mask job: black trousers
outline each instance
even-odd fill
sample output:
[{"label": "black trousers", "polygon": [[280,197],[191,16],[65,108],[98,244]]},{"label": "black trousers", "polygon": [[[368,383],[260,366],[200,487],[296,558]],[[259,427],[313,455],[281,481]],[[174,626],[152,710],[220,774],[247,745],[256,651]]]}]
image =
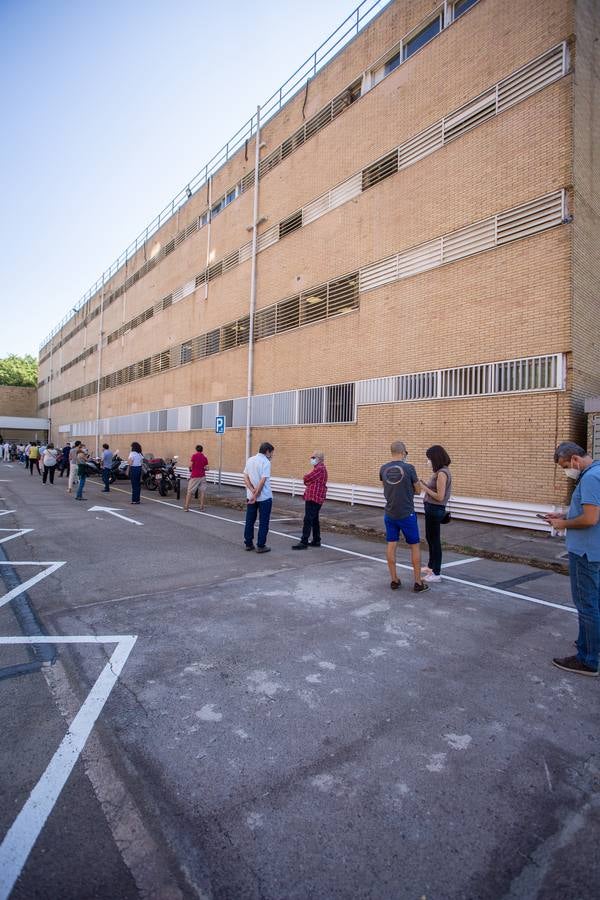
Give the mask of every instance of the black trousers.
[{"label": "black trousers", "polygon": [[46,483],[49,475],[50,484],[53,484],[54,482],[55,471],[56,465],[48,466],[44,464],[43,469],[44,469],[43,474],[43,483]]},{"label": "black trousers", "polygon": [[428,567],[438,576],[441,572],[442,555],[441,534],[441,521],[444,517],[446,513],[446,507],[424,502],[426,539],[429,547],[429,556]]},{"label": "black trousers", "polygon": [[307,500],[305,503],[305,511],[301,541],[303,543],[308,544],[311,532],[312,530],[313,542],[316,544],[320,543],[321,539],[319,517],[319,512],[322,504]]}]

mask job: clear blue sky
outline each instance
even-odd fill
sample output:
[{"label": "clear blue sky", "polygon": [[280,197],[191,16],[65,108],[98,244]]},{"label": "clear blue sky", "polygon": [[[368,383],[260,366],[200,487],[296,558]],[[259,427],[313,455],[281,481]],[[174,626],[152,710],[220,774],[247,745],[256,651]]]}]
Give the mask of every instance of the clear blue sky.
[{"label": "clear blue sky", "polygon": [[76,0],[0,0],[0,73],[1,93],[0,186],[3,209],[0,228],[0,358],[12,353],[37,355],[38,345],[123,250],[186,183],[357,5],[358,0],[293,0],[211,3],[201,0]]}]

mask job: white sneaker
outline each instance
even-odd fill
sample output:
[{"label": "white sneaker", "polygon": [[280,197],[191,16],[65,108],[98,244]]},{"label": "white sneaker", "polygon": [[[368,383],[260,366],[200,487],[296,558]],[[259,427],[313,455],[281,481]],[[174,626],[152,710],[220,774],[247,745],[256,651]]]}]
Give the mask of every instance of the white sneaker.
[{"label": "white sneaker", "polygon": [[442,577],[441,575],[437,575],[432,572],[432,573],[427,575],[422,579],[426,582],[431,583],[437,583],[442,581]]}]

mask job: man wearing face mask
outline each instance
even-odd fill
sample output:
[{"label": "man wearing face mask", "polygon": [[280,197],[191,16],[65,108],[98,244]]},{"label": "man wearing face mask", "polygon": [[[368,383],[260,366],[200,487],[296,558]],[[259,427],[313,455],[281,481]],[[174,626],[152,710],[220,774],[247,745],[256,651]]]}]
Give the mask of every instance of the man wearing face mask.
[{"label": "man wearing face mask", "polygon": [[[292,550],[302,550],[308,547],[321,547],[319,512],[326,497],[328,474],[324,462],[324,454],[320,451],[315,451],[310,460],[313,469],[303,476],[303,480],[306,487],[304,492],[305,510],[302,535],[298,544],[293,545]],[[309,540],[312,530],[312,541]]]},{"label": "man wearing face mask", "polygon": [[569,554],[569,565],[573,603],[577,607],[579,622],[579,631],[576,643],[577,655],[553,659],[553,664],[566,671],[587,676],[598,676],[600,647],[600,461],[596,461],[580,446],[571,442],[563,442],[555,449],[554,460],[563,470],[566,476],[577,481],[566,518],[559,514],[550,514],[546,517],[555,530],[566,530],[566,543]]}]

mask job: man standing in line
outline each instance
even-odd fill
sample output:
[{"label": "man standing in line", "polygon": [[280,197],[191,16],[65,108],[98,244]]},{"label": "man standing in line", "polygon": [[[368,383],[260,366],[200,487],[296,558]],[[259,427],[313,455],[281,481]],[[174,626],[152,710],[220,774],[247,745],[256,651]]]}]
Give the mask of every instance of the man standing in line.
[{"label": "man standing in line", "polygon": [[74,478],[77,473],[77,463],[76,459],[78,450],[81,444],[81,440],[76,440],[69,453],[69,470],[67,486],[68,493],[72,493],[73,488]]},{"label": "man standing in line", "polygon": [[110,492],[110,477],[113,459],[113,453],[110,449],[108,444],[104,443],[102,446],[103,450],[102,457],[102,478],[104,485],[103,492]]},{"label": "man standing in line", "polygon": [[196,445],[196,451],[192,456],[190,462],[190,473],[184,506],[184,511],[189,511],[190,503],[193,494],[199,489],[200,493],[200,511],[204,511],[205,506],[206,480],[206,470],[209,464],[207,457],[203,454],[203,445]]},{"label": "man standing in line", "polygon": [[[306,486],[304,491],[305,511],[302,535],[298,544],[293,545],[291,549],[300,550],[309,547],[321,547],[319,512],[321,507],[326,498],[328,474],[324,462],[324,454],[320,451],[314,451],[310,461],[313,469],[302,477]],[[312,531],[312,541],[308,540]]]},{"label": "man standing in line", "polygon": [[271,463],[274,448],[269,442],[263,442],[259,448],[259,452],[247,460],[243,475],[246,488],[247,498],[246,518],[244,536],[245,548],[248,552],[254,550],[254,526],[258,514],[259,524],[256,552],[261,553],[269,552],[271,548],[266,546],[266,542],[272,505],[272,493],[270,485]]},{"label": "man standing in line", "polygon": [[75,442],[79,444],[76,449],[76,457],[77,473],[79,480],[75,500],[83,500],[87,499],[83,495],[84,486],[86,481],[87,474],[86,469],[86,464],[89,457],[89,454],[86,448],[79,442]]},{"label": "man standing in line", "polygon": [[414,592],[425,592],[429,586],[423,582],[421,574],[421,559],[419,530],[414,505],[414,495],[420,492],[419,478],[414,467],[405,461],[408,454],[405,444],[401,441],[396,441],[391,444],[392,460],[381,467],[379,475],[383,485],[386,502],[384,518],[387,544],[387,561],[391,579],[390,586],[394,591],[401,586],[396,567],[396,550],[401,532],[411,550],[411,559],[414,575]]},{"label": "man standing in line", "polygon": [[596,461],[582,448],[574,442],[563,442],[555,449],[554,460],[563,470],[567,477],[574,479],[576,483],[567,515],[550,514],[546,517],[555,530],[566,530],[566,544],[569,555],[569,564],[572,598],[578,612],[579,630],[576,642],[577,655],[553,659],[553,664],[559,668],[572,673],[589,676],[599,676],[600,638],[600,461]]},{"label": "man standing in line", "polygon": [[70,457],[71,445],[68,440],[62,450],[62,454],[60,468],[60,477],[64,477],[63,476],[66,469],[67,478],[69,477],[70,469]]}]

